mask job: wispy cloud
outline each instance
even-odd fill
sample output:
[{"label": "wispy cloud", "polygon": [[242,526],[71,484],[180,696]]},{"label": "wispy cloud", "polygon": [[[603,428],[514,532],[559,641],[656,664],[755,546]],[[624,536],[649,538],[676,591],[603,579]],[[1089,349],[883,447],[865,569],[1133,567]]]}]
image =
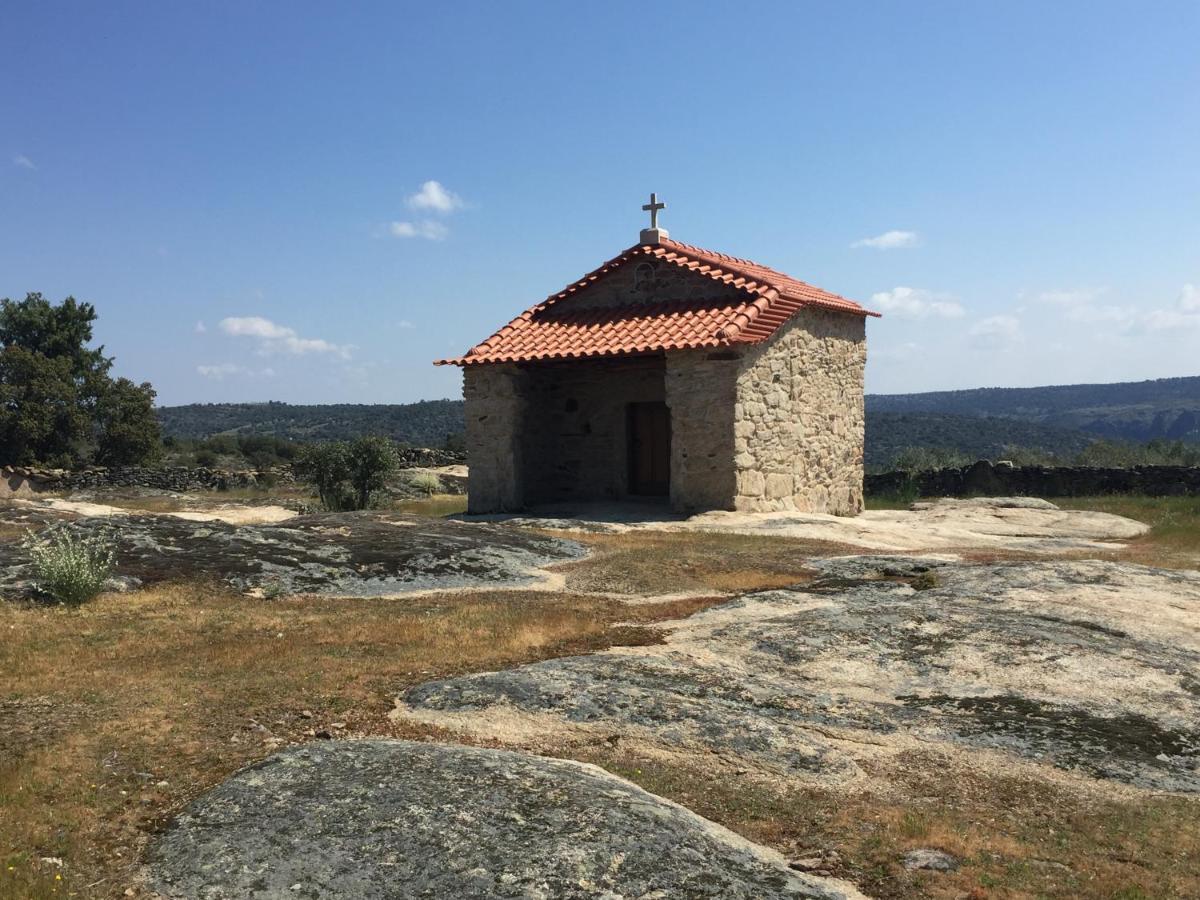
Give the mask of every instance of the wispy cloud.
[{"label": "wispy cloud", "polygon": [[1058,306],[1073,307],[1091,303],[1104,294],[1108,288],[1086,288],[1060,289],[1044,291],[1036,295],[1036,299],[1040,302]]},{"label": "wispy cloud", "polygon": [[1020,321],[1017,317],[1009,315],[997,315],[982,319],[969,329],[970,344],[976,348],[993,350],[1009,348],[1023,340]]},{"label": "wispy cloud", "polygon": [[414,323],[409,320],[403,319],[396,323],[398,328],[403,329],[415,329],[416,327]]},{"label": "wispy cloud", "polygon": [[917,247],[920,242],[919,235],[915,231],[899,230],[890,230],[876,236],[857,240],[851,244],[851,248],[895,249]]},{"label": "wispy cloud", "polygon": [[345,358],[350,358],[352,348],[348,345],[338,345],[323,339],[302,337],[292,328],[278,324],[260,316],[224,318],[218,325],[225,334],[236,337],[247,337],[256,339],[260,353],[286,352],[294,355],[315,354],[332,354]]},{"label": "wispy cloud", "polygon": [[870,304],[881,311],[907,318],[925,318],[929,317],[952,318],[962,317],[965,313],[961,304],[949,294],[933,292],[925,289],[900,286],[890,291],[873,293]]},{"label": "wispy cloud", "polygon": [[195,323],[194,330],[195,333],[200,334],[206,333],[208,329],[205,323],[201,320]]},{"label": "wispy cloud", "polygon": [[21,154],[14,156],[12,161],[15,166],[31,170],[35,170],[38,168],[31,159],[27,156]]},{"label": "wispy cloud", "polygon": [[438,241],[445,239],[449,233],[448,227],[442,223],[432,220],[421,220],[416,222],[406,221],[394,221],[388,224],[388,231],[393,237],[402,238],[420,238]]},{"label": "wispy cloud", "polygon": [[1153,331],[1178,330],[1200,328],[1200,288],[1190,283],[1183,286],[1174,306],[1169,308],[1152,310],[1143,318],[1142,323],[1146,329]]},{"label": "wispy cloud", "polygon": [[227,377],[240,375],[254,377],[274,377],[276,373],[270,367],[255,370],[230,362],[207,365],[203,364],[196,367],[197,374],[215,380],[221,380]]},{"label": "wispy cloud", "polygon": [[435,180],[429,180],[423,183],[419,191],[408,198],[407,203],[410,208],[417,210],[426,210],[441,214],[447,214],[463,206],[463,201],[459,196],[449,191],[439,182]]},{"label": "wispy cloud", "polygon": [[1147,308],[1133,304],[1120,305],[1096,302],[1108,292],[1108,288],[1082,288],[1046,291],[1036,295],[1037,299],[1045,303],[1063,308],[1063,318],[1072,323],[1094,326],[1099,330],[1105,327],[1112,333],[1141,333],[1200,328],[1200,291],[1192,284],[1184,284],[1173,305]]}]

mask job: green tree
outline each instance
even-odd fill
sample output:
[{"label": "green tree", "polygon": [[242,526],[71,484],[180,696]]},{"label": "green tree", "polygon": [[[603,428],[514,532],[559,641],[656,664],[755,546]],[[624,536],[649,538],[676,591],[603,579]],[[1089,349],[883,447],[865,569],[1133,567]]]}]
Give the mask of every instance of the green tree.
[{"label": "green tree", "polygon": [[339,511],[347,508],[349,497],[346,485],[348,470],[348,444],[338,441],[311,444],[304,447],[292,463],[296,476],[310,483],[316,489],[324,509],[331,511]]},{"label": "green tree", "polygon": [[374,495],[384,488],[387,479],[397,468],[397,455],[393,442],[387,438],[376,436],[363,436],[352,442],[348,448],[348,478],[354,492],[355,509],[366,509],[371,505]]},{"label": "green tree", "polygon": [[0,345],[20,347],[48,358],[69,360],[73,377],[81,382],[90,375],[106,375],[114,360],[103,355],[103,346],[93,349],[86,346],[93,338],[93,324],[97,317],[94,307],[87,303],[79,303],[72,297],[67,297],[61,304],[53,305],[39,293],[29,293],[23,301],[0,300]]},{"label": "green tree", "polygon": [[160,448],[159,425],[153,409],[154,391],[148,383],[138,385],[124,378],[113,380],[109,374],[113,361],[101,347],[89,348],[96,316],[95,307],[69,297],[59,304],[52,304],[39,293],[29,293],[23,301],[0,300],[0,462],[70,464],[92,459],[111,464],[132,464],[153,461]]},{"label": "green tree", "polygon": [[41,463],[64,466],[76,461],[88,437],[88,419],[80,402],[78,387],[72,375],[70,361],[64,358],[50,358],[17,346],[7,346],[0,350],[0,462],[15,464]]},{"label": "green tree", "polygon": [[332,511],[366,509],[371,505],[376,494],[385,486],[387,479],[396,469],[397,459],[393,442],[384,437],[364,436],[352,442],[334,441],[307,445],[301,449],[292,464],[297,476],[313,485],[325,509]]},{"label": "green tree", "polygon": [[95,408],[95,420],[97,447],[96,459],[104,465],[130,465],[147,463],[160,458],[162,446],[160,428],[153,406],[156,393],[148,382],[139,385],[126,378],[117,378],[101,390]]}]

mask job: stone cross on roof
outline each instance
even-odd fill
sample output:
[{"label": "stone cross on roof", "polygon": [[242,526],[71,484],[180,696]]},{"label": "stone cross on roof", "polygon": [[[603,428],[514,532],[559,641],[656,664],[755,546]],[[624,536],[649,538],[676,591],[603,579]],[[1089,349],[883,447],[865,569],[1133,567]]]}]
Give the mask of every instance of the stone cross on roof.
[{"label": "stone cross on roof", "polygon": [[643,205],[642,209],[649,212],[651,217],[650,228],[640,230],[640,244],[658,244],[661,239],[669,237],[669,232],[665,229],[660,229],[657,224],[657,215],[659,211],[666,208],[666,204],[658,201],[656,193],[651,192],[650,203]]}]

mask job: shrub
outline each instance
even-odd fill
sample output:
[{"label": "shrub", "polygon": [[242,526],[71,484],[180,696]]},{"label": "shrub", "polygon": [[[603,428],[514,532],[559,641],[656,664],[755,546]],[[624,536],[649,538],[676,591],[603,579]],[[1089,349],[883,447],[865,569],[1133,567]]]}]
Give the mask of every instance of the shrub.
[{"label": "shrub", "polygon": [[391,441],[383,437],[366,436],[349,443],[338,441],[310,445],[303,448],[292,464],[297,476],[315,486],[324,508],[329,511],[342,511],[368,508],[372,504],[375,494],[384,487],[387,478],[394,470],[397,464],[395,449]]},{"label": "shrub", "polygon": [[424,492],[429,496],[442,491],[443,486],[439,478],[431,472],[416,472],[407,476],[406,480],[411,488]]},{"label": "shrub", "polygon": [[895,457],[892,462],[892,469],[914,473],[946,468],[954,468],[966,465],[973,461],[966,455],[954,449],[941,447],[908,447]]},{"label": "shrub", "polygon": [[48,528],[40,534],[29,534],[23,544],[31,559],[37,590],[65,604],[78,605],[91,599],[101,592],[116,564],[116,555],[112,540],[108,533],[81,534],[68,526],[61,525]]},{"label": "shrub", "polygon": [[394,443],[389,439],[377,436],[363,436],[350,443],[347,451],[348,479],[353,490],[353,509],[365,509],[371,506],[375,495],[384,488],[387,479],[397,468],[397,456]]}]

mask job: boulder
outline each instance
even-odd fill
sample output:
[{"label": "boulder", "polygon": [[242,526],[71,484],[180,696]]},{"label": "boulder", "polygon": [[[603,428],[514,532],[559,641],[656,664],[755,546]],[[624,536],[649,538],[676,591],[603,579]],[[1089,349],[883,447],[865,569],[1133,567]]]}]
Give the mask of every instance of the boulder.
[{"label": "boulder", "polygon": [[480,748],[384,740],[338,741],[287,750],[241,772],[195,801],[156,839],[147,857],[150,886],[172,900],[239,900],[250,897],[351,898],[358,900],[419,897],[488,900],[495,898],[662,898],[863,900],[863,895],[846,883],[791,871],[781,856],[603,770],[583,763]]}]

